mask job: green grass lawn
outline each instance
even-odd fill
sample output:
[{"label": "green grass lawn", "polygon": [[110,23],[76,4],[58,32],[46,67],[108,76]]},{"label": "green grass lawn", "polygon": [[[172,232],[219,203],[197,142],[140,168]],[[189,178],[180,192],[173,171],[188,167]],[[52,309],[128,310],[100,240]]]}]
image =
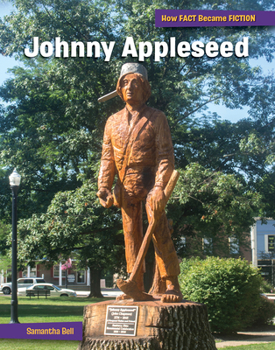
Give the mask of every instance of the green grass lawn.
[{"label": "green grass lawn", "polygon": [[48,340],[29,340],[23,339],[25,340],[17,339],[0,339],[0,349],[3,350],[50,350],[48,349],[57,350],[76,350],[78,346],[79,342],[79,341]]},{"label": "green grass lawn", "polygon": [[[31,323],[54,322],[72,322],[83,321],[83,309],[85,305],[113,298],[96,299],[98,298],[78,298],[62,297],[50,298],[40,297],[39,299],[36,297],[31,298],[27,297],[18,297],[18,317],[20,323]],[[0,296],[0,324],[6,324],[10,322],[10,306],[11,298],[7,296]]]},{"label": "green grass lawn", "polygon": [[256,344],[246,345],[234,347],[226,347],[220,349],[222,350],[274,350],[275,348],[275,342],[270,342],[272,343],[266,343]]},{"label": "green grass lawn", "polygon": [[[41,297],[38,299],[36,298],[18,297],[18,317],[20,323],[32,323],[55,322],[83,322],[83,310],[84,306],[89,304],[114,299],[112,298],[107,298],[101,299],[58,297],[60,298],[47,298]],[[0,339],[0,350],[31,350],[46,350],[50,349],[59,350],[76,350],[76,349],[80,341],[68,341],[42,340]],[[0,324],[8,324],[10,321],[10,306],[11,298],[8,296],[0,296]],[[221,348],[227,350],[275,350],[275,342],[267,344],[256,344],[234,347]]]},{"label": "green grass lawn", "polygon": [[[18,297],[18,318],[20,323],[33,323],[56,322],[83,322],[83,310],[84,306],[89,304],[112,299],[112,298],[97,299],[95,298],[73,298],[65,297],[47,298],[41,297],[38,299],[36,298]],[[76,349],[80,341],[68,341],[42,340],[0,339],[0,350],[4,349],[7,350],[47,350],[51,349],[58,350],[76,350]],[[8,296],[0,296],[0,324],[7,324],[10,322],[11,314],[10,308],[11,298]]]}]

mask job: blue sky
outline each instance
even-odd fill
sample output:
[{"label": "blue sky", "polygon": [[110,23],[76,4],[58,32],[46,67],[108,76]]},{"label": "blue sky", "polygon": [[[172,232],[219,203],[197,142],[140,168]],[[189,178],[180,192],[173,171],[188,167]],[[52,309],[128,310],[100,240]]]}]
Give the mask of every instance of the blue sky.
[{"label": "blue sky", "polygon": [[[235,122],[243,118],[247,117],[247,109],[237,109],[233,110],[225,108],[223,105],[218,105],[210,104],[209,107],[211,112],[215,112],[223,118],[221,119],[226,119]],[[5,80],[12,76],[11,73],[8,73],[8,69],[20,64],[21,63],[17,61],[11,57],[5,57],[0,54],[0,85],[2,85]],[[268,73],[270,71],[275,70],[275,59],[272,63],[268,63],[264,58],[257,60],[251,60],[251,64],[254,66],[261,66],[264,73]],[[0,16],[2,17],[8,14],[12,11],[12,5],[8,2],[0,2]],[[275,30],[275,27],[271,27],[271,30]]]},{"label": "blue sky", "polygon": [[[0,85],[2,85],[3,81],[10,77],[11,75],[8,73],[7,72],[8,69],[14,67],[14,66],[20,64],[13,58],[7,57],[0,55]],[[12,11],[12,6],[10,3],[6,2],[1,2],[1,0],[0,1],[0,16],[2,17],[8,14]]]}]

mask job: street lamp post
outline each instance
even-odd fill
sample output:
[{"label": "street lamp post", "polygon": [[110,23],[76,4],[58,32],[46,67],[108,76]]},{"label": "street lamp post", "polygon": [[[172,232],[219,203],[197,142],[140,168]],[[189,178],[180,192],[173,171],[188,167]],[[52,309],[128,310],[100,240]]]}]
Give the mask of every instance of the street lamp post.
[{"label": "street lamp post", "polygon": [[12,192],[12,288],[11,311],[11,319],[10,324],[19,323],[18,318],[18,311],[17,288],[17,194],[20,183],[21,176],[17,172],[15,168],[13,172],[9,177],[9,181]]}]

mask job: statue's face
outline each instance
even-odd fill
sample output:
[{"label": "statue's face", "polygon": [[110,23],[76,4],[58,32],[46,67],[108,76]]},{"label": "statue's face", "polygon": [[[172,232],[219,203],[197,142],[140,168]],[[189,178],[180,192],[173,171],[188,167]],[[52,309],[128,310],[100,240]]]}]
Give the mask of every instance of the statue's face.
[{"label": "statue's face", "polygon": [[123,77],[123,78],[121,82],[121,92],[123,96],[123,100],[127,103],[131,105],[136,105],[142,103],[144,100],[144,94],[142,86],[142,83],[137,74],[128,74]]}]

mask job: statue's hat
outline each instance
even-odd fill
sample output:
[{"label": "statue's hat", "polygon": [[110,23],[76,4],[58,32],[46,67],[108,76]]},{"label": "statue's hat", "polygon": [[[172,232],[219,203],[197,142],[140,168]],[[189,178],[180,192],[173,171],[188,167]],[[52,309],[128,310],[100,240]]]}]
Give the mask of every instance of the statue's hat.
[{"label": "statue's hat", "polygon": [[138,63],[127,63],[123,65],[121,69],[120,78],[125,75],[128,74],[132,73],[136,73],[141,75],[147,80],[148,80],[148,76],[146,68],[142,65]]},{"label": "statue's hat", "polygon": [[[127,74],[136,73],[141,75],[147,80],[148,80],[148,76],[146,68],[142,65],[138,63],[126,63],[122,66],[119,79],[123,76]],[[99,98],[98,101],[99,102],[103,102],[108,100],[118,95],[117,91],[116,90],[112,92]]]}]

